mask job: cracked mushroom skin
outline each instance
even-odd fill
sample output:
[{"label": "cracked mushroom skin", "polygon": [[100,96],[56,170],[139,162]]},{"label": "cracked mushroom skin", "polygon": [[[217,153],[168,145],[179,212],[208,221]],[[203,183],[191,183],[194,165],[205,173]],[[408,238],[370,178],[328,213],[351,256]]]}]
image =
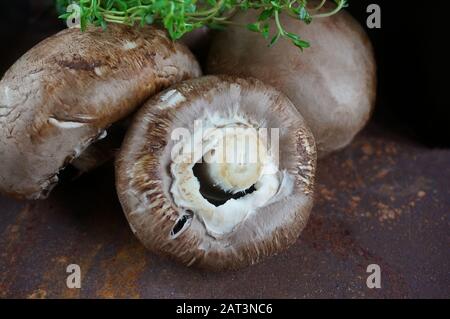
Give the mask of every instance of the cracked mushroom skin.
[{"label": "cracked mushroom skin", "polygon": [[[231,26],[213,38],[206,68],[208,74],[229,74],[239,76],[252,76],[274,86],[286,94],[304,117],[315,137],[319,158],[347,146],[358,132],[364,127],[370,117],[375,102],[376,90],[376,65],[370,40],[360,25],[345,10],[339,13],[330,17],[313,19],[312,23],[308,25],[303,22],[284,15],[280,16],[283,26],[290,32],[298,34],[310,43],[311,47],[301,51],[289,41],[282,39],[271,48],[267,48],[267,41],[259,34],[251,32],[243,32],[237,27]],[[239,12],[232,18],[236,24],[257,21],[257,14],[253,9],[244,13]],[[271,30],[275,30],[274,22],[270,21]],[[332,9],[327,5],[327,12]]]},{"label": "cracked mushroom skin", "polygon": [[[149,100],[135,116],[116,161],[116,185],[120,201],[132,230],[145,246],[153,252],[169,257],[187,265],[216,271],[241,268],[258,262],[285,249],[296,241],[307,222],[312,207],[316,158],[315,142],[301,115],[285,95],[255,79],[243,79],[230,76],[207,76],[178,83]],[[220,162],[221,150],[228,155],[233,148],[231,158]],[[180,137],[178,129],[190,133],[187,137]],[[259,155],[250,159],[255,145]],[[259,134],[264,127],[266,134]]]},{"label": "cracked mushroom skin", "polygon": [[0,83],[0,192],[19,198],[34,199],[45,198],[58,181],[58,174],[70,163],[80,157],[80,163],[89,161],[82,160],[83,152],[95,142],[107,137],[109,127],[127,117],[149,97],[174,83],[201,75],[200,66],[187,48],[170,40],[163,31],[150,27],[139,28],[111,25],[104,31],[99,28],[89,28],[83,32],[76,28],[64,30],[42,41],[22,56],[5,74]]}]

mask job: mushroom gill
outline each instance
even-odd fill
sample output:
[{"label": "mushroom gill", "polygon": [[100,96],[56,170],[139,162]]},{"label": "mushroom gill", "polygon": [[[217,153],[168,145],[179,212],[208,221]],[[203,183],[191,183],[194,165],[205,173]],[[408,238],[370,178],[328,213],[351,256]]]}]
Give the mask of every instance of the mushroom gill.
[{"label": "mushroom gill", "polygon": [[[275,158],[269,154],[266,141],[259,137],[257,129],[260,123],[250,123],[246,118],[240,118],[236,115],[229,118],[223,118],[217,114],[195,120],[209,128],[204,132],[193,131],[190,139],[183,140],[176,149],[182,154],[172,154],[171,172],[172,184],[170,191],[176,205],[186,210],[194,211],[203,222],[208,234],[216,238],[228,234],[238,225],[253,211],[264,206],[274,198],[277,193],[288,194],[292,192],[292,181],[286,173],[280,170]],[[219,205],[215,205],[210,202],[211,197],[205,192],[200,191],[201,187],[208,190],[208,184],[220,191],[215,193],[225,195],[225,202]],[[254,191],[237,198],[230,196],[239,192],[244,192],[254,186]],[[201,172],[197,177],[194,173],[193,167],[201,163]],[[281,187],[284,178],[289,180]]]},{"label": "mushroom gill", "polygon": [[244,79],[227,76],[208,76],[179,83],[148,101],[136,115],[127,134],[116,163],[116,180],[119,197],[133,232],[152,251],[169,256],[185,264],[217,270],[243,267],[257,262],[286,248],[296,240],[307,221],[312,204],[316,156],[314,140],[303,119],[291,102],[280,92],[255,79]]}]

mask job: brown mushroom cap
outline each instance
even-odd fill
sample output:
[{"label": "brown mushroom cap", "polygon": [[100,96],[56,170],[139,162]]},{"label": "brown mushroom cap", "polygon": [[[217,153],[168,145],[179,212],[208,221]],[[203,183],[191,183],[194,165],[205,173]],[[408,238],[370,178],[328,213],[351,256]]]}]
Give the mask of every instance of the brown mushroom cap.
[{"label": "brown mushroom cap", "polygon": [[[137,113],[131,126],[127,133],[121,150],[116,160],[116,184],[119,198],[132,230],[148,249],[160,254],[169,256],[186,265],[216,270],[240,268],[258,262],[263,258],[277,253],[295,242],[307,222],[312,205],[316,157],[314,140],[302,117],[289,100],[277,90],[255,79],[242,79],[230,76],[207,76],[178,83],[149,100]],[[173,152],[176,144],[172,135],[175,129],[184,128],[194,135],[196,122],[206,123],[212,118],[221,123],[235,121],[253,123],[251,127],[279,128],[279,169],[276,174],[277,178],[284,174],[285,178],[277,190],[277,194],[261,207],[256,207],[229,231],[216,235],[208,230],[208,221],[187,201],[177,202],[174,190],[187,178],[194,174],[191,161],[184,166],[174,163]],[[229,199],[223,204],[215,204],[217,210],[242,200],[249,200],[250,193],[238,199]],[[180,190],[189,195],[198,192],[198,186]],[[175,175],[178,169],[186,170],[180,182]],[[235,213],[233,209],[222,211],[224,218]],[[205,181],[196,176],[195,180],[202,187]]]},{"label": "brown mushroom cap", "polygon": [[[346,146],[363,127],[368,120],[374,105],[376,92],[376,67],[370,41],[361,26],[347,12],[343,11],[331,17],[314,19],[310,25],[281,14],[281,21],[286,30],[297,34],[311,43],[311,47],[302,52],[287,40],[280,40],[272,47],[268,49],[267,42],[261,35],[251,32],[244,32],[241,28],[231,26],[213,38],[207,64],[207,72],[213,74],[230,74],[240,76],[252,76],[274,86],[287,95],[305,118],[315,137],[319,157]],[[235,14],[233,21],[241,24],[257,21],[257,12],[252,10]],[[271,21],[271,31],[276,29],[273,21]]]},{"label": "brown mushroom cap", "polygon": [[176,82],[201,75],[200,68],[192,54],[183,45],[170,41],[163,31],[149,27],[139,28],[111,25],[104,32],[99,28],[91,28],[84,32],[77,29],[66,29],[38,44],[21,57],[6,73],[0,83],[0,191],[20,198],[36,199],[45,197],[57,182],[59,171],[79,155],[92,143],[105,135],[109,126],[130,114],[150,96]]}]

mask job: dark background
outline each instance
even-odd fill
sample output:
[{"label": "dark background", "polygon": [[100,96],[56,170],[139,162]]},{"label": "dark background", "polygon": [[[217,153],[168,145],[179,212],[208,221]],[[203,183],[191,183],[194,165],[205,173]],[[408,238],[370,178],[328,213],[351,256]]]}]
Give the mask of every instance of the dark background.
[{"label": "dark background", "polygon": [[349,11],[364,25],[367,16],[366,9],[369,4],[377,3],[381,6],[382,20],[382,29],[367,30],[374,44],[377,56],[379,72],[379,102],[377,106],[376,119],[393,128],[400,128],[430,146],[450,146],[450,101],[448,97],[448,90],[450,66],[449,19],[449,8],[448,1],[433,1],[389,0],[385,1],[365,0],[350,1]]}]

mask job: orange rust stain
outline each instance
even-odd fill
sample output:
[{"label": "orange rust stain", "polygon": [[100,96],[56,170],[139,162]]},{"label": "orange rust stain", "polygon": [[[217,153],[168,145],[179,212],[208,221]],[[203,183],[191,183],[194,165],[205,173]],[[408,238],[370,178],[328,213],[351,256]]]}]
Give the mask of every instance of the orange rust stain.
[{"label": "orange rust stain", "polygon": [[353,160],[349,159],[345,160],[341,165],[342,168],[352,169],[354,168],[354,164]]},{"label": "orange rust stain", "polygon": [[382,179],[388,175],[390,171],[389,169],[381,169],[375,176],[376,179]]},{"label": "orange rust stain", "polygon": [[426,192],[421,190],[417,193],[417,197],[420,198],[424,198],[426,196]]},{"label": "orange rust stain", "polygon": [[362,199],[358,196],[352,196],[350,199],[349,204],[348,213],[355,215],[357,213],[361,200]]},{"label": "orange rust stain", "polygon": [[11,247],[19,240],[21,235],[20,230],[21,227],[24,221],[26,221],[29,211],[30,213],[31,204],[26,204],[22,210],[18,213],[14,224],[9,225],[6,229],[2,236],[2,237],[7,239],[7,246],[6,250]]},{"label": "orange rust stain", "polygon": [[319,184],[318,189],[319,187],[318,192],[320,194],[320,198],[321,197],[328,201],[336,200],[335,192],[334,190],[330,190],[323,186],[324,185],[320,185]]},{"label": "orange rust stain", "polygon": [[374,154],[374,149],[371,144],[367,143],[364,143],[361,148],[362,151],[364,155],[370,156]]},{"label": "orange rust stain", "polygon": [[40,289],[35,290],[34,292],[27,296],[27,299],[45,299],[47,296],[47,291],[39,288]]},{"label": "orange rust stain", "polygon": [[380,222],[382,222],[388,220],[394,220],[402,214],[402,210],[399,208],[392,208],[389,206],[382,203],[378,203],[377,205],[378,211],[378,218]]},{"label": "orange rust stain", "polygon": [[395,144],[395,143],[390,142],[392,143],[387,143],[384,150],[386,154],[391,155],[396,155],[398,152],[397,148]]},{"label": "orange rust stain", "polygon": [[133,242],[120,248],[115,256],[103,262],[101,268],[105,269],[104,284],[97,292],[97,296],[101,298],[139,298],[138,283],[140,276],[146,267],[146,249],[137,242]]}]

